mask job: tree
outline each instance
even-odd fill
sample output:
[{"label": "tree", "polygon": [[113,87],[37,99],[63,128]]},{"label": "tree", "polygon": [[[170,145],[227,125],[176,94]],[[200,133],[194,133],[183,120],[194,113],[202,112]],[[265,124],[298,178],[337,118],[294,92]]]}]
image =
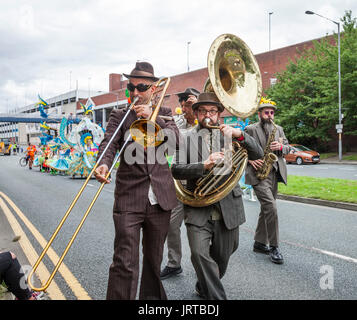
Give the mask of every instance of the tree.
[{"label": "tree", "polygon": [[[338,122],[338,60],[337,35],[335,35],[335,44],[328,37],[314,42],[314,47],[298,53],[299,57],[294,61],[290,60],[285,70],[276,75],[277,83],[266,91],[268,97],[277,103],[279,115],[279,124],[283,126],[288,139],[293,143],[306,144],[315,148],[319,145],[319,150],[323,149],[321,143],[336,139],[336,133],[335,126]],[[350,135],[357,135],[357,28],[356,18],[352,18],[352,11],[346,11],[344,16],[341,20],[343,24],[343,32],[341,36],[341,93],[344,133]]]}]

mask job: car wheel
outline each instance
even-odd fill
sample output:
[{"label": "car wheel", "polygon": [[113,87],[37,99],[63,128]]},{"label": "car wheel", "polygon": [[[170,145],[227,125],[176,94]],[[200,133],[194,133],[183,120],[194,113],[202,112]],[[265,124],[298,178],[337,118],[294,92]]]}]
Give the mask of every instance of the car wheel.
[{"label": "car wheel", "polygon": [[296,163],[299,165],[303,164],[303,162],[302,158],[298,157],[297,156]]}]

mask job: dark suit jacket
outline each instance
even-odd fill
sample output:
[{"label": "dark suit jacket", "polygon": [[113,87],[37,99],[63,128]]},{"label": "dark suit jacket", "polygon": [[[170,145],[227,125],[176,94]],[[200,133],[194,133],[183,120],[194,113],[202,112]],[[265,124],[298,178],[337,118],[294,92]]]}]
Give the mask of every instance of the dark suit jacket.
[{"label": "dark suit jacket", "polygon": [[[287,184],[287,169],[286,164],[284,160],[283,155],[289,153],[290,149],[287,138],[286,138],[282,127],[277,125],[277,129],[275,137],[275,141],[282,140],[283,147],[282,151],[277,151],[273,152],[278,156],[278,173],[279,171],[278,181]],[[264,131],[259,122],[257,122],[245,128],[245,131],[250,135],[256,139],[264,151],[266,146],[266,137]],[[255,170],[249,163],[246,170],[245,183],[249,185],[257,185],[261,181],[256,177]]]},{"label": "dark suit jacket", "polygon": [[[187,152],[181,152],[176,154],[176,163],[173,164],[172,171],[174,178],[180,180],[187,180],[187,187],[189,190],[194,188],[198,179],[207,174],[204,168],[203,161],[208,158],[209,152],[205,143],[202,144],[202,140],[197,139],[200,127],[198,126],[191,130],[183,142],[183,147]],[[242,198],[242,192],[238,182],[234,189],[228,195],[218,202],[212,205],[204,207],[192,207],[184,204],[185,220],[185,224],[192,224],[200,227],[206,224],[215,207],[213,206],[218,206],[221,210],[225,226],[230,230],[235,228],[245,222],[245,216]],[[254,160],[263,157],[263,150],[253,138],[244,132],[245,139],[243,143],[239,143],[247,149],[248,157]],[[220,137],[221,147],[225,146],[222,133]],[[197,153],[197,161],[194,161],[191,152]]]},{"label": "dark suit jacket", "polygon": [[[177,206],[177,199],[172,175],[163,152],[158,152],[158,149],[162,150],[168,142],[163,142],[159,147],[145,149],[140,145],[134,141],[130,141],[121,155],[120,160],[120,165],[116,175],[115,201],[113,211],[116,212],[124,211],[137,212],[144,212],[147,204],[149,187],[151,183],[155,195],[160,206],[163,210],[170,210]],[[120,150],[127,136],[130,126],[137,118],[135,111],[132,110],[99,164],[105,164],[110,168],[117,151]],[[118,110],[114,109],[110,115],[104,138],[99,147],[98,159],[127,111],[122,109]],[[156,122],[161,128],[170,132],[176,139],[174,142],[178,141],[179,132],[174,120],[164,120],[157,116]],[[167,116],[171,116],[171,109],[161,106],[159,114]],[[152,160],[149,155],[161,156]],[[141,160],[136,162],[133,158]]]}]

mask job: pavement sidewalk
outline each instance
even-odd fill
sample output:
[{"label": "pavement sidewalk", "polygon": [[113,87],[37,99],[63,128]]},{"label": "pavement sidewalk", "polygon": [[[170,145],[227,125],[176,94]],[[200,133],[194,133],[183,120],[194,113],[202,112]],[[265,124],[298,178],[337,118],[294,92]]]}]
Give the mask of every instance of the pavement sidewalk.
[{"label": "pavement sidewalk", "polygon": [[357,161],[351,160],[341,160],[340,162],[338,156],[334,156],[334,157],[327,158],[319,161],[321,162],[319,163],[328,164],[335,164],[352,165],[357,165]]}]

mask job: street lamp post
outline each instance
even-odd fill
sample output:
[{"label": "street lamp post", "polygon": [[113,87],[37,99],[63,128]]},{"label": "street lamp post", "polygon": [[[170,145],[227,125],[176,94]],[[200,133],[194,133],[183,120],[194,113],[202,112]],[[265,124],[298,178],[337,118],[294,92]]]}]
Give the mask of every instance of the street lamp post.
[{"label": "street lamp post", "polygon": [[189,73],[189,46],[191,42],[187,42],[187,70]]},{"label": "street lamp post", "polygon": [[271,16],[273,13],[274,12],[269,12],[269,52],[271,49]]},{"label": "street lamp post", "polygon": [[339,114],[339,122],[337,126],[336,125],[337,132],[339,136],[339,144],[338,148],[339,160],[340,162],[342,159],[342,123],[341,102],[341,70],[340,49],[340,23],[323,16],[311,11],[305,11],[305,14],[313,15],[314,14],[330,21],[336,24],[338,28],[338,94]]}]

